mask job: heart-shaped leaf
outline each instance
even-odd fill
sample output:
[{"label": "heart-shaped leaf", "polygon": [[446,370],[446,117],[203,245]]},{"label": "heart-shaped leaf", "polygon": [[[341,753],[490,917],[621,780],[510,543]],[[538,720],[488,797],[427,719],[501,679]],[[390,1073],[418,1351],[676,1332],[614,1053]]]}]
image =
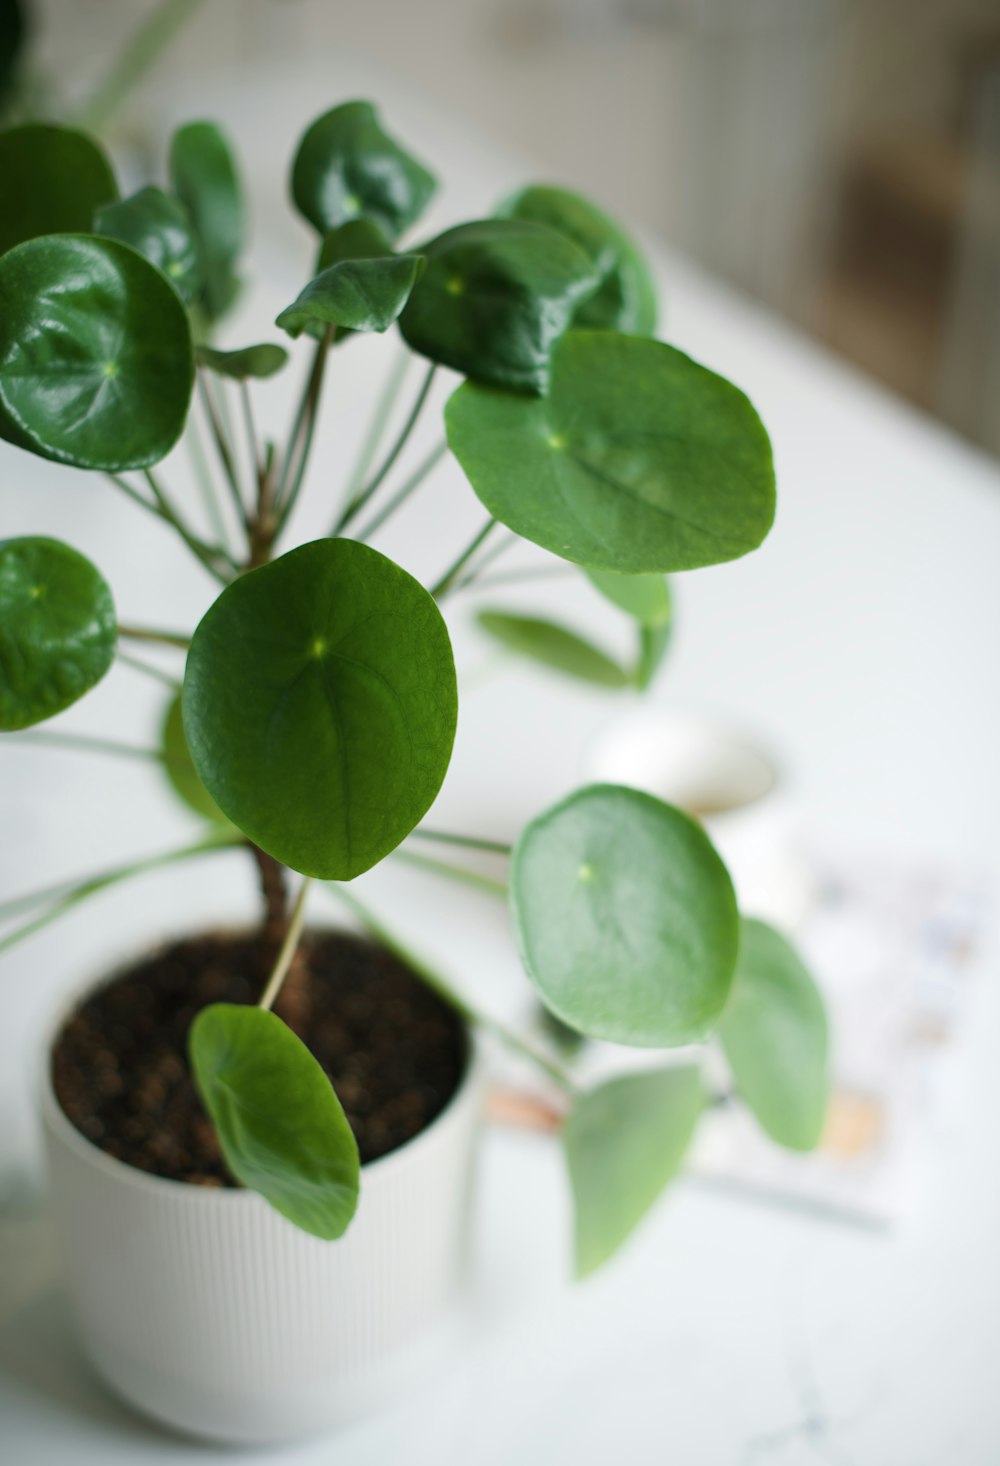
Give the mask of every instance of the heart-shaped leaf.
[{"label": "heart-shaped leaf", "polygon": [[235,302],[240,283],[234,268],[245,244],[247,228],[243,193],[233,154],[223,133],[214,123],[203,121],[189,124],[176,131],[171,142],[169,164],[172,188],[187,210],[198,241],[203,285],[201,302],[210,322],[217,320]]},{"label": "heart-shaped leaf", "polygon": [[27,727],[64,710],[102,679],[113,661],[117,635],[115,608],[109,587],[94,566],[75,550],[60,542],[40,536],[0,541],[0,729],[7,731]]},{"label": "heart-shaped leaf", "polygon": [[344,260],[322,271],[303,290],[294,302],[277,317],[276,324],[295,338],[305,330],[330,326],[357,331],[384,332],[398,317],[409,297],[423,264],[421,255],[405,255]]},{"label": "heart-shaped leaf", "polygon": [[828,1028],[823,1000],[812,978],[792,946],[780,933],[760,920],[742,920],[740,950],[731,994],[717,1028],[738,1089],[764,1130],[777,1143],[795,1150],[811,1150],[821,1139],[828,1099]]},{"label": "heart-shaped leaf", "polygon": [[569,629],[544,619],[514,615],[498,611],[484,610],[478,613],[477,622],[485,632],[510,650],[572,677],[602,686],[618,688],[629,685],[630,675],[608,655]]},{"label": "heart-shaped leaf", "polygon": [[640,1047],[673,1046],[702,1041],[724,1007],[732,979],[738,946],[738,916],[730,876],[701,827],[679,810],[639,791],[606,784],[583,788],[526,826],[512,857],[510,891],[513,924],[525,968],[547,1006],[566,1023],[589,1036]]},{"label": "heart-shaped leaf", "polygon": [[169,704],[161,732],[161,747],[166,775],[174,791],[187,806],[202,818],[219,824],[230,825],[228,821],[206,790],[193,764],[184,733],[181,696],[179,692]]},{"label": "heart-shaped leaf", "polygon": [[668,582],[664,576],[655,574],[639,575],[628,575],[614,572],[586,570],[587,577],[602,595],[644,627],[664,627],[672,620],[672,604]]},{"label": "heart-shaped leaf", "polygon": [[112,168],[100,146],[87,135],[70,128],[31,123],[0,132],[0,178],[3,182],[2,208],[0,212],[0,254],[29,239],[54,233],[90,231],[95,210],[118,197]]},{"label": "heart-shaped leaf", "polygon": [[563,1137],[574,1197],[576,1273],[580,1278],[594,1271],[615,1254],[679,1170],[706,1100],[697,1067],[686,1065],[617,1077],[576,1100],[568,1118]]},{"label": "heart-shaped leaf", "polygon": [[338,538],[310,543],[239,579],[223,592],[198,627],[188,656],[184,690],[184,727],[194,762],[206,788],[233,823],[270,854],[299,871],[326,879],[349,880],[376,864],[414,828],[434,800],[448,766],[457,718],[455,671],[448,633],[434,600],[422,586],[389,559],[363,544]]},{"label": "heart-shaped leaf", "polygon": [[199,1092],[215,1128],[229,1171],[245,1186],[259,1193],[272,1207],[305,1232],[324,1240],[334,1240],[346,1232],[357,1207],[360,1165],[357,1144],[329,1078],[308,1049],[274,1013],[254,1007],[217,1003],[201,1010],[189,1033],[189,1056]]},{"label": "heart-shaped leaf", "polygon": [[735,559],[760,545],[773,522],[775,495],[771,451],[766,432],[748,399],[735,386],[663,343],[607,332],[571,331],[554,346],[549,395],[536,400],[467,383],[449,399],[445,416],[449,443],[480,499],[494,516],[523,537],[586,567],[627,573],[684,570]]},{"label": "heart-shaped leaf", "polygon": [[249,379],[264,379],[274,375],[284,367],[288,359],[288,353],[282,346],[270,343],[260,343],[251,346],[229,351],[221,351],[202,345],[197,348],[198,363],[219,375],[242,381]]},{"label": "heart-shaped leaf", "polygon": [[368,101],[356,101],[337,106],[314,121],[300,141],[292,169],[292,194],[297,209],[322,235],[361,215],[375,222],[392,240],[397,238],[419,218],[437,188],[434,175],[398,145],[382,128],[375,109]]},{"label": "heart-shaped leaf", "polygon": [[81,468],[118,470],[148,466],[162,460],[183,431],[193,383],[192,347],[187,315],[178,295],[157,270],[131,248],[113,240],[73,235],[56,235],[26,242],[0,257],[0,413],[4,434],[34,453]]},{"label": "heart-shaped leaf", "polygon": [[427,264],[399,321],[406,342],[417,352],[481,382],[517,392],[538,393],[547,388],[553,345],[567,328],[580,302],[594,290],[599,278],[588,256],[568,238],[538,224],[516,221],[488,220],[455,227],[424,246]]},{"label": "heart-shaped leaf", "polygon": [[146,187],[128,198],[105,206],[95,212],[93,224],[94,232],[129,244],[166,275],[186,303],[193,301],[202,286],[197,243],[187,211],[176,198],[156,187]]},{"label": "heart-shaped leaf", "polygon": [[657,305],[656,290],[648,264],[630,236],[590,200],[568,190],[547,186],[530,186],[507,198],[497,210],[498,217],[525,220],[549,226],[575,242],[590,258],[601,281],[596,290],[578,306],[573,319],[574,327],[613,330],[638,335],[652,335],[656,326]]}]

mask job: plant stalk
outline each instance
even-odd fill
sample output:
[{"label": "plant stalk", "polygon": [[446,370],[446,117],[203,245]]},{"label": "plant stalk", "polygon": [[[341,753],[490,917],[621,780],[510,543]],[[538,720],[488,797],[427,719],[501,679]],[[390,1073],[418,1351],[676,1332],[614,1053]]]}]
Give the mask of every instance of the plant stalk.
[{"label": "plant stalk", "polygon": [[491,517],[466,548],[457,558],[431,590],[431,595],[436,599],[441,599],[453,588],[456,580],[463,569],[490,533],[497,526],[497,521]]},{"label": "plant stalk", "polygon": [[301,884],[287,929],[275,965],[258,1006],[265,1010],[271,1009],[278,995],[290,967],[299,943],[304,920],[306,900],[312,881],[312,877],[305,877]]},{"label": "plant stalk", "polygon": [[508,856],[512,853],[512,846],[507,843],[430,829],[424,826],[418,826],[411,831],[409,838],[420,838],[425,840],[456,845],[472,849]]},{"label": "plant stalk", "polygon": [[372,518],[364,528],[356,533],[355,539],[366,542],[396,510],[400,507],[444,457],[448,450],[446,443],[441,443],[429,454],[400,488]]},{"label": "plant stalk", "polygon": [[[278,516],[271,535],[272,540],[282,531],[294,507],[303,483],[312,447],[327,361],[334,338],[334,327],[329,324],[315,351],[312,367],[291,433],[273,508]],[[295,462],[294,477],[291,471]]]},{"label": "plant stalk", "polygon": [[436,374],[436,365],[432,363],[426,373],[414,405],[399,434],[375,475],[365,487],[350,500],[331,530],[333,536],[340,535],[372,497],[388,475],[406,444],[425,404]]}]

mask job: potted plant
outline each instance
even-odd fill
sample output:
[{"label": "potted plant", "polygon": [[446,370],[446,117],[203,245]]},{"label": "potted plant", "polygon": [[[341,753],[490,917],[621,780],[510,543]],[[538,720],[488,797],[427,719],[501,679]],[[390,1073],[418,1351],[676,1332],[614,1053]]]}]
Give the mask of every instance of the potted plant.
[{"label": "potted plant", "polygon": [[[259,931],[191,935],[91,986],[54,1027],[43,1111],[58,1221],[87,1350],[113,1387],[148,1413],[191,1432],[260,1441],[318,1429],[380,1394],[437,1337],[460,1278],[479,1071],[472,1031],[486,1020],[360,907],[349,883],[415,837],[492,850],[508,859],[510,912],[523,967],[550,1014],[578,1034],[676,1055],[586,1091],[557,1055],[490,1021],[492,1032],[542,1068],[565,1097],[564,1143],[575,1202],[576,1271],[590,1273],[621,1244],[678,1169],[706,1100],[701,1046],[718,1036],[736,1089],[777,1142],[806,1150],[820,1135],[826,1092],[826,1025],[814,984],[783,936],[739,915],[729,874],[699,824],[675,808],[624,786],[587,786],[531,820],[512,849],[474,834],[446,835],[421,825],[448,771],[458,695],[445,609],[517,535],[577,568],[638,627],[636,666],[620,668],[563,626],[491,612],[486,630],[551,665],[613,685],[646,685],[663,651],[670,618],[665,574],[730,560],[756,548],[773,521],[774,487],[769,439],[739,389],[654,337],[656,298],[645,261],[628,235],[585,198],[552,187],[525,188],[495,214],[404,247],[435,187],[433,174],[385,131],[371,104],[353,101],[325,113],[304,132],[291,169],[292,201],[317,232],[316,271],[276,322],[310,357],[300,402],[284,446],[259,441],[251,399],[290,354],[273,341],[225,351],[209,343],[236,294],[246,220],[236,167],[223,133],[205,121],[181,128],[170,145],[169,182],[119,198],[112,168],[95,140],[69,128],[30,124],[0,134],[0,168],[11,204],[0,221],[0,434],[17,447],[103,478],[182,540],[212,583],[203,618],[190,634],[124,623],[100,571],[69,545],[38,536],[0,541],[0,726],[9,737],[63,711],[98,683],[125,645],[166,644],[183,660],[183,690],[166,708],[161,755],[172,786],[204,823],[198,840],[125,869],[4,903],[4,950],[99,889],[152,865],[234,851],[257,862],[265,902]],[[288,520],[303,488],[326,375],[349,361],[354,336],[395,327],[427,370],[399,436],[332,508],[330,536],[288,549]],[[446,441],[487,513],[481,530],[429,589],[367,542],[445,453],[406,464],[410,432],[442,367],[462,377],[445,407]],[[220,468],[207,490],[213,528],[197,524],[156,468],[186,431],[195,382]],[[375,941],[305,927],[307,894],[323,881],[373,930]],[[239,455],[225,403],[237,393],[249,448]]]}]

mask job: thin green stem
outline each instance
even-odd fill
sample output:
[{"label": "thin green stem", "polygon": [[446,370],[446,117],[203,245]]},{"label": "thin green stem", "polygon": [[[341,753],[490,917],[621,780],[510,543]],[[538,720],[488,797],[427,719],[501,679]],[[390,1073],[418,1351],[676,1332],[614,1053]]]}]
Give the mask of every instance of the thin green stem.
[{"label": "thin green stem", "polygon": [[169,509],[163,507],[157,497],[151,502],[119,475],[107,472],[105,478],[138,505],[172,527],[177,532],[210,574],[221,584],[228,584],[228,578],[215,564],[215,558],[222,558],[227,564],[231,564],[230,557],[221,547],[211,547],[204,544],[179,525]]},{"label": "thin green stem", "polygon": [[312,447],[328,356],[334,339],[334,326],[328,326],[322,340],[317,344],[312,367],[288,447],[274,504],[278,517],[275,536],[283,529],[294,507],[303,483]]},{"label": "thin green stem", "polygon": [[574,1094],[577,1089],[576,1083],[564,1066],[495,1018],[477,1009],[435,969],[398,939],[366,905],[339,883],[326,883],[332,893],[349,908],[368,930],[403,962],[417,972],[427,985],[468,1022],[491,1032],[505,1045],[539,1068],[566,1093]]},{"label": "thin green stem", "polygon": [[222,469],[224,478],[235,508],[238,519],[245,533],[249,534],[248,524],[249,516],[241,494],[233,453],[206,375],[202,368],[198,368],[196,375],[199,396]]},{"label": "thin green stem", "polygon": [[147,628],[119,623],[117,628],[118,636],[139,641],[166,645],[185,650],[190,646],[191,637],[184,634],[152,628]]},{"label": "thin green stem", "polygon": [[163,762],[163,754],[157,749],[143,747],[97,736],[41,730],[21,733],[12,733],[5,735],[7,740],[15,744],[44,746],[82,752],[97,753],[155,762]]},{"label": "thin green stem", "polygon": [[369,474],[376,452],[381,441],[410,364],[411,358],[408,352],[400,351],[382,389],[347,485],[346,502],[350,502],[358,492]]},{"label": "thin green stem", "polygon": [[418,838],[428,841],[449,844],[506,856],[511,854],[512,846],[508,843],[448,832],[433,830],[423,826],[419,826],[411,831],[410,838]]},{"label": "thin green stem", "polygon": [[133,670],[140,672],[166,686],[175,692],[180,691],[182,684],[178,678],[149,663],[124,652],[119,648],[116,654],[116,661]]},{"label": "thin green stem", "polygon": [[461,572],[497,524],[496,520],[491,517],[470,543],[431,589],[431,595],[436,599],[442,598],[450,592]]},{"label": "thin green stem", "polygon": [[473,870],[403,848],[399,848],[393,852],[391,857],[414,867],[472,887],[493,895],[505,898],[508,890],[506,883]]},{"label": "thin green stem", "polygon": [[16,898],[0,905],[0,919],[4,919],[33,905],[52,899],[53,903],[48,909],[0,938],[0,953],[8,950],[98,892],[134,876],[201,854],[239,846],[245,843],[240,836],[217,833],[196,843],[139,860],[76,883],[64,882],[47,890]]},{"label": "thin green stem", "polygon": [[277,998],[298,946],[304,921],[306,900],[312,881],[312,877],[305,877],[301,884],[275,965],[258,1005],[262,1009],[269,1010]]},{"label": "thin green stem", "polygon": [[487,566],[494,562],[511,548],[518,543],[518,536],[509,530],[505,538],[489,547],[474,564],[469,567],[464,575],[460,576],[453,587],[456,591],[464,588],[475,580]]},{"label": "thin green stem", "polygon": [[219,544],[227,548],[227,530],[216,490],[216,485],[210,470],[200,428],[193,412],[188,419],[185,442],[195,478],[212,531]]},{"label": "thin green stem", "polygon": [[569,578],[578,573],[577,568],[571,565],[558,563],[550,566],[528,567],[482,578],[471,577],[456,583],[451,589],[455,592],[465,589],[481,590],[503,586],[563,578]]},{"label": "thin green stem", "polygon": [[248,447],[249,459],[258,489],[258,515],[260,510],[260,497],[263,491],[264,478],[258,438],[249,386],[246,380],[241,380],[239,384],[239,392]]},{"label": "thin green stem", "polygon": [[105,76],[80,111],[77,121],[87,130],[101,131],[128,95],[156,62],[182,28],[199,8],[203,0],[161,0],[124,47]]},{"label": "thin green stem", "polygon": [[367,541],[419,486],[448,452],[447,442],[437,445],[399,489],[372,518],[364,528],[356,533],[355,538],[361,541]]},{"label": "thin green stem", "polygon": [[406,444],[426,402],[437,370],[436,365],[432,363],[426,373],[414,404],[401,430],[377,472],[364,489],[360,490],[347,504],[331,531],[332,536],[340,535],[376,492],[391,470]]},{"label": "thin green stem", "polygon": [[228,576],[220,571],[216,562],[221,560],[230,572],[235,572],[236,566],[235,561],[222,546],[208,545],[193,533],[185,523],[150,469],[145,469],[141,471],[153,495],[162,518],[171,525],[203,565],[222,583],[227,583]]}]

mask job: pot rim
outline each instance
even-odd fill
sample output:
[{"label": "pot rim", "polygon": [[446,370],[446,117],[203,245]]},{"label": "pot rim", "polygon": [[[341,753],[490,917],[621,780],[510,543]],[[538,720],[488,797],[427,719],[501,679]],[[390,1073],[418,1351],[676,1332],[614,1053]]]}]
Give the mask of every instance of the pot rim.
[{"label": "pot rim", "polygon": [[[129,969],[125,960],[99,979],[84,979],[61,997],[43,1031],[42,1041],[37,1050],[35,1087],[38,1108],[44,1125],[81,1160],[106,1172],[109,1177],[137,1188],[190,1197],[196,1205],[269,1205],[260,1194],[246,1187],[213,1187],[201,1186],[148,1172],[114,1157],[86,1137],[64,1113],[53,1088],[51,1059],[55,1041],[68,1017],[88,995],[101,989]],[[378,1177],[380,1184],[405,1165],[449,1122],[477,1090],[484,1070],[484,1052],[476,1030],[463,1015],[457,1014],[464,1028],[467,1048],[464,1070],[454,1092],[430,1124],[394,1150],[361,1166],[362,1188],[366,1177]],[[333,928],[328,930],[349,932],[351,928]],[[236,929],[223,929],[220,934],[228,934]]]}]

